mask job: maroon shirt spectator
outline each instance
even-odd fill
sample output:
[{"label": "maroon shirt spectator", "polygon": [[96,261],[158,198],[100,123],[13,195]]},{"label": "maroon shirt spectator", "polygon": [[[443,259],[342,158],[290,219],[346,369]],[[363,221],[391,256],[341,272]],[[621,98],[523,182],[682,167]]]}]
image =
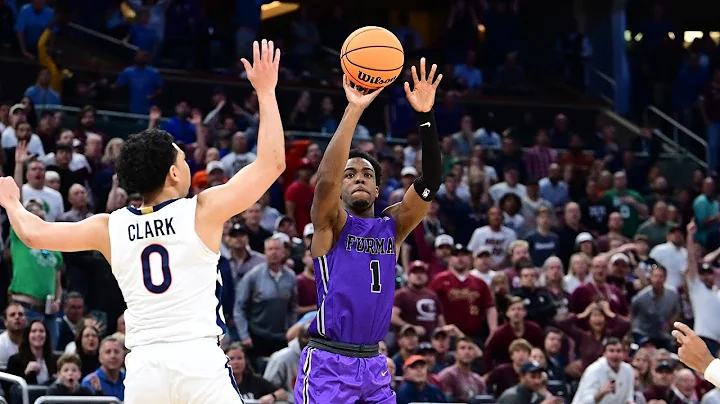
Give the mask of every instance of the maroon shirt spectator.
[{"label": "maroon shirt spectator", "polygon": [[309,312],[317,309],[317,294],[314,270],[310,249],[307,248],[303,257],[304,271],[297,276],[298,296],[297,309],[299,317]]},{"label": "maroon shirt spectator", "polygon": [[296,224],[297,234],[302,234],[304,228],[310,221],[310,210],[312,203],[314,192],[314,186],[310,184],[310,179],[313,173],[313,165],[309,159],[303,157],[297,171],[298,178],[289,185],[284,194],[286,214],[295,219]]},{"label": "maroon shirt spectator", "polygon": [[506,312],[507,322],[498,328],[487,341],[484,353],[484,363],[486,371],[494,368],[494,366],[512,361],[511,360],[509,348],[512,346],[513,341],[520,338],[524,339],[532,345],[542,347],[544,342],[544,332],[537,324],[525,319],[527,313],[523,301],[517,297],[510,297],[508,308]]},{"label": "maroon shirt spectator", "polygon": [[627,301],[621,290],[615,286],[607,283],[608,261],[607,257],[601,255],[593,258],[591,266],[591,273],[593,280],[579,287],[571,294],[569,307],[570,311],[578,314],[584,312],[592,303],[603,300],[608,302],[613,313],[623,316],[627,316],[629,312],[629,306]]},{"label": "maroon shirt spectator", "polygon": [[80,140],[84,145],[86,141],[88,133],[94,133],[100,136],[103,140],[103,145],[107,144],[109,137],[104,133],[98,130],[97,129],[95,124],[96,120],[96,111],[94,107],[90,106],[85,106],[78,114],[78,127],[74,132],[75,138]]},{"label": "maroon shirt spectator", "polygon": [[550,164],[558,162],[558,154],[556,150],[549,147],[550,145],[550,139],[545,129],[538,129],[536,136],[536,144],[526,151],[525,156],[525,164],[528,172],[540,178],[548,177],[549,168]]},{"label": "maroon shirt spectator", "polygon": [[652,378],[652,385],[643,390],[643,395],[648,401],[655,400],[665,400],[666,403],[673,404],[675,397],[671,387],[674,377],[674,368],[673,364],[667,361],[661,361],[655,365],[655,368],[651,370]]},{"label": "maroon shirt spectator", "polygon": [[472,361],[478,356],[478,351],[476,346],[472,339],[465,337],[457,342],[455,357],[456,361],[454,365],[441,371],[438,376],[444,393],[455,401],[462,402],[469,402],[476,394],[484,394],[486,390],[485,383],[481,376],[471,370]]},{"label": "maroon shirt spectator", "polygon": [[[612,313],[607,302],[591,304],[584,312],[576,316],[571,314],[568,318],[553,323],[560,329],[573,339],[580,357],[582,371],[603,355],[603,340],[608,337],[613,337],[622,338],[630,329],[630,322]],[[590,331],[584,330],[581,325],[587,323],[589,323]]]},{"label": "maroon shirt spectator", "polygon": [[401,327],[406,324],[421,327],[423,331],[416,329],[422,340],[429,340],[431,333],[439,326],[443,326],[444,322],[440,300],[435,292],[426,288],[428,280],[428,265],[420,261],[414,261],[409,264],[408,273],[408,286],[396,291],[394,299],[392,317],[392,324],[397,327]]},{"label": "maroon shirt spectator", "polygon": [[532,346],[526,339],[517,339],[510,344],[506,353],[511,359],[511,363],[503,363],[494,368],[489,368],[485,370],[491,370],[486,377],[486,384],[488,391],[497,397],[509,388],[519,383],[519,374],[521,366],[529,359]]}]

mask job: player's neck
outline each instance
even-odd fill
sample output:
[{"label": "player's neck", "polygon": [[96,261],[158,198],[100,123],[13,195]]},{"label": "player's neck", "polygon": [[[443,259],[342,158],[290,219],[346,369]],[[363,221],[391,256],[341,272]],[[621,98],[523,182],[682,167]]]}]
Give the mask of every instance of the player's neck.
[{"label": "player's neck", "polygon": [[347,211],[354,216],[360,218],[373,218],[375,217],[374,212],[374,205],[369,205],[371,206],[362,211],[357,211],[350,207],[346,207]]},{"label": "player's neck", "polygon": [[144,198],[142,207],[152,207],[163,203],[169,200],[177,199],[183,197],[176,189],[168,187],[164,187],[160,192],[153,194],[149,195],[145,195]]}]

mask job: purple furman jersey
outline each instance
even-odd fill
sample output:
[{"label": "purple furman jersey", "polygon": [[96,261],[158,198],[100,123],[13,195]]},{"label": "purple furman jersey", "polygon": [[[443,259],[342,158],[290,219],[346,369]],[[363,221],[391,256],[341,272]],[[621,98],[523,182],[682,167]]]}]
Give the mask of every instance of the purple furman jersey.
[{"label": "purple furman jersey", "polygon": [[395,220],[386,214],[375,218],[358,218],[348,213],[347,221],[335,245],[326,255],[313,259],[319,307],[317,315],[309,327],[309,334],[338,342],[354,344],[375,344],[384,339],[389,329],[393,304],[396,267]]}]

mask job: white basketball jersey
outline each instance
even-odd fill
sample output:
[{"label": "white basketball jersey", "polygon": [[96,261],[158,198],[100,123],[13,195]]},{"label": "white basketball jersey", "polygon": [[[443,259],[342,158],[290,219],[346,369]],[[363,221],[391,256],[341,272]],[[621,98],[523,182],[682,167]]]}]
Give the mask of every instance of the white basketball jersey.
[{"label": "white basketball jersey", "polygon": [[112,269],[127,304],[125,315],[127,348],[157,343],[176,342],[223,335],[225,327],[220,302],[222,282],[217,266],[219,254],[211,251],[200,239],[195,230],[195,218],[197,197],[171,200],[153,207],[138,209],[129,207],[117,210],[110,215],[109,223]]}]

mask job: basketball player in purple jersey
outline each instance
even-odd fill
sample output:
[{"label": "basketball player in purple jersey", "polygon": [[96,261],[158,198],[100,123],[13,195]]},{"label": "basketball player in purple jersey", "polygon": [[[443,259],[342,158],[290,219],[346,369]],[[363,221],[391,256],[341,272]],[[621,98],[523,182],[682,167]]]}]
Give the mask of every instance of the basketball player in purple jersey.
[{"label": "basketball player in purple jersey", "polygon": [[296,404],[349,403],[387,404],[396,402],[395,394],[390,387],[391,379],[384,356],[379,355],[378,343],[389,331],[393,303],[397,247],[421,221],[441,183],[441,155],[432,107],[442,74],[435,79],[436,64],[427,75],[424,57],[420,63],[420,74],[412,67],[413,89],[405,82],[407,100],[417,112],[422,144],[422,174],[404,196],[402,201],[385,209],[379,218],[374,216],[374,203],[379,194],[382,172],[378,161],[364,152],[350,149],[353,133],[364,110],[381,91],[365,94],[350,85],[348,78],[344,77],[344,88],[349,104],[319,166],[311,216],[315,231],[311,246],[316,276],[319,310],[309,329],[311,338],[301,357],[294,394]]}]

